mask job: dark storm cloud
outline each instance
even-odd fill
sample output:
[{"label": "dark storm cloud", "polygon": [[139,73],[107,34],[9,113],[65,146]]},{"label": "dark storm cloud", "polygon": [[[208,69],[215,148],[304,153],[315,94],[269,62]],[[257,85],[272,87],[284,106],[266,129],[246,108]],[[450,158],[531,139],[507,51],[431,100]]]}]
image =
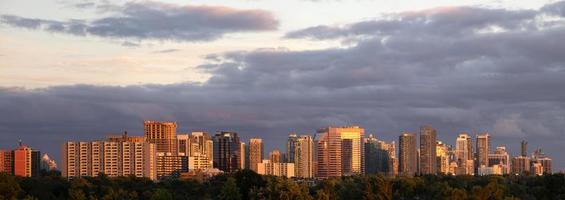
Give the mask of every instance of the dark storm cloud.
[{"label": "dark storm cloud", "polygon": [[31,29],[39,29],[48,31],[82,36],[89,35],[112,38],[127,38],[184,41],[205,41],[217,39],[228,33],[239,32],[262,31],[276,30],[278,22],[271,13],[261,10],[240,10],[227,7],[213,6],[180,6],[151,2],[130,2],[117,9],[113,8],[116,12],[110,16],[92,20],[76,20],[60,21],[29,18],[11,15],[4,15],[0,16],[0,22],[15,27]]},{"label": "dark storm cloud", "polygon": [[[245,137],[260,136],[264,138],[268,146],[281,146],[288,132],[296,130],[300,133],[312,133],[318,128],[330,125],[359,124],[378,137],[394,141],[402,130],[416,131],[421,124],[431,124],[439,130],[439,139],[451,144],[459,131],[490,131],[493,138],[493,145],[506,144],[516,153],[520,139],[529,139],[532,148],[542,147],[554,158],[555,168],[564,169],[565,161],[559,149],[565,137],[565,94],[562,89],[565,84],[565,24],[561,18],[545,24],[546,5],[542,10],[513,10],[478,8],[455,8],[430,10],[399,14],[403,19],[390,24],[389,19],[378,20],[367,23],[327,29],[316,34],[339,30],[335,36],[323,36],[329,38],[357,37],[353,47],[302,51],[266,48],[253,51],[236,51],[207,55],[207,61],[198,68],[210,74],[211,78],[203,84],[190,83],[163,85],[145,85],[118,87],[89,86],[85,85],[51,87],[33,90],[6,88],[0,90],[0,113],[10,113],[0,119],[0,130],[6,137],[6,141],[17,141],[18,137],[37,142],[33,145],[50,149],[66,140],[102,138],[104,133],[126,130],[138,135],[142,132],[142,119],[178,120],[181,131],[201,129],[213,132],[217,130],[237,130]],[[491,30],[492,26],[499,27],[496,31]]]}]

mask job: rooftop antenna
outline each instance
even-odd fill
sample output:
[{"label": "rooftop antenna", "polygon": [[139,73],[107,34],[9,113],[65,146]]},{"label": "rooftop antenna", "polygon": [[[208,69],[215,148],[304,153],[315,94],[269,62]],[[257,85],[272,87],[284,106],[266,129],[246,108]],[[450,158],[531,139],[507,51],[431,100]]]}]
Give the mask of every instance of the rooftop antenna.
[{"label": "rooftop antenna", "polygon": [[22,146],[22,141],[23,140],[19,139],[19,146]]}]

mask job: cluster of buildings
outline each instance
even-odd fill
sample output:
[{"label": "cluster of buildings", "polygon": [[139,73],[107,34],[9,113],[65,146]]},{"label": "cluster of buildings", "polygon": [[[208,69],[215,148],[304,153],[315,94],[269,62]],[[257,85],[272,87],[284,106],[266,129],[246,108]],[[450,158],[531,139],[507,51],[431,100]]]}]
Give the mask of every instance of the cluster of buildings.
[{"label": "cluster of buildings", "polygon": [[463,175],[502,175],[506,174],[525,175],[541,175],[545,173],[552,173],[551,159],[538,149],[530,156],[527,155],[527,142],[522,140],[521,147],[521,155],[511,158],[505,146],[499,146],[491,150],[491,140],[490,135],[486,132],[480,133],[475,136],[475,143],[471,136],[465,132],[460,133],[456,139],[455,146],[448,145],[436,139],[437,134],[435,129],[428,125],[420,127],[420,143],[417,147],[416,134],[411,132],[403,132],[399,137],[399,163],[398,170],[400,175],[411,176],[418,174],[440,174]]},{"label": "cluster of buildings", "polygon": [[491,149],[491,140],[488,133],[480,133],[474,138],[463,132],[456,138],[455,147],[437,140],[437,131],[430,125],[420,126],[419,143],[415,132],[403,132],[399,137],[398,147],[396,141],[386,142],[378,139],[372,135],[365,135],[365,130],[359,126],[329,127],[317,130],[313,135],[308,134],[298,135],[291,132],[286,143],[286,151],[274,150],[266,154],[263,139],[255,137],[246,142],[242,141],[236,132],[219,131],[213,135],[206,132],[177,133],[177,122],[144,121],[144,136],[128,136],[127,132],[122,135],[110,136],[102,140],[70,142],[64,144],[62,150],[62,164],[61,168],[63,176],[70,178],[86,176],[96,176],[103,173],[111,177],[133,175],[139,177],[145,177],[155,180],[170,177],[209,177],[219,173],[237,171],[241,169],[250,169],[260,174],[267,175],[302,178],[323,178],[364,174],[380,174],[392,176],[411,176],[419,174],[483,175],[498,174],[536,174],[551,173],[551,159],[537,149],[531,156],[527,156],[527,143],[522,141],[522,155],[511,158],[505,147],[501,146]]},{"label": "cluster of buildings", "polygon": [[41,170],[54,170],[58,168],[54,160],[51,160],[47,154],[44,154],[42,158],[40,151],[31,148],[25,145],[20,141],[19,145],[16,149],[10,150],[0,149],[0,173],[6,173],[11,174],[16,176],[29,177],[34,177],[39,175]]}]

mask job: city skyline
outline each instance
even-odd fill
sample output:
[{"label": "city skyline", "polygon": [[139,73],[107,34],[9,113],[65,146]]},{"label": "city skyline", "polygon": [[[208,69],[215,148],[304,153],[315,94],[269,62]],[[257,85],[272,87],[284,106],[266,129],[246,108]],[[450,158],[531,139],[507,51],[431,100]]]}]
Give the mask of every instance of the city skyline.
[{"label": "city skyline", "polygon": [[[553,169],[565,171],[565,157],[561,151],[565,141],[565,97],[562,89],[565,84],[565,1],[547,0],[502,1],[494,0],[475,1],[425,0],[394,2],[379,0],[337,1],[287,0],[210,0],[102,1],[88,0],[79,3],[65,0],[2,0],[0,7],[0,112],[5,114],[0,117],[0,147],[14,149],[19,139],[60,162],[61,155],[49,152],[68,141],[92,141],[106,134],[128,132],[132,135],[146,135],[140,122],[147,119],[178,122],[177,135],[204,130],[211,134],[225,130],[239,133],[241,150],[248,150],[250,137],[262,137],[265,154],[277,148],[284,154],[290,133],[315,135],[319,127],[359,125],[365,129],[364,136],[372,134],[381,141],[397,141],[402,131],[414,132],[418,141],[428,138],[425,146],[416,145],[422,154],[416,157],[428,165],[434,152],[432,135],[422,137],[419,126],[431,124],[436,131],[437,140],[453,146],[459,134],[466,131],[473,141],[468,147],[477,148],[491,142],[490,153],[501,143],[512,156],[519,154],[521,140],[528,141],[529,154],[540,148],[553,158]],[[166,138],[155,137],[160,152],[176,146]],[[488,132],[490,139],[476,143],[476,133]],[[481,162],[491,158],[485,152],[481,152]],[[196,155],[205,165],[209,156]],[[353,137],[351,145],[353,151],[359,151]],[[492,155],[501,162],[505,155]],[[240,156],[240,166],[246,158]]]}]

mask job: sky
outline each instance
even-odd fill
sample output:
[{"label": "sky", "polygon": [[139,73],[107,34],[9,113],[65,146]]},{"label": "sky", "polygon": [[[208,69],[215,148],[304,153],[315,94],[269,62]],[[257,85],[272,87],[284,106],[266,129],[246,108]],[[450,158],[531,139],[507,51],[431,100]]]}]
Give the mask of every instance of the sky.
[{"label": "sky", "polygon": [[438,139],[452,145],[460,132],[490,132],[493,148],[502,144],[517,156],[520,140],[528,140],[530,152],[538,148],[554,159],[554,171],[565,170],[565,157],[561,148],[565,141],[565,1],[446,0],[424,1],[336,0],[250,0],[140,1],[0,0],[0,114],[0,148],[14,148],[19,140],[50,155],[60,161],[60,145],[66,141],[93,140],[125,131],[132,135],[142,135],[144,120],[169,120],[179,122],[178,132],[204,130],[213,133],[220,130],[237,131],[243,139],[262,136],[268,149],[283,148],[289,132],[312,135],[317,129],[329,126],[359,125],[378,138],[396,142],[401,131],[418,131],[420,125],[431,124],[438,130]]}]

